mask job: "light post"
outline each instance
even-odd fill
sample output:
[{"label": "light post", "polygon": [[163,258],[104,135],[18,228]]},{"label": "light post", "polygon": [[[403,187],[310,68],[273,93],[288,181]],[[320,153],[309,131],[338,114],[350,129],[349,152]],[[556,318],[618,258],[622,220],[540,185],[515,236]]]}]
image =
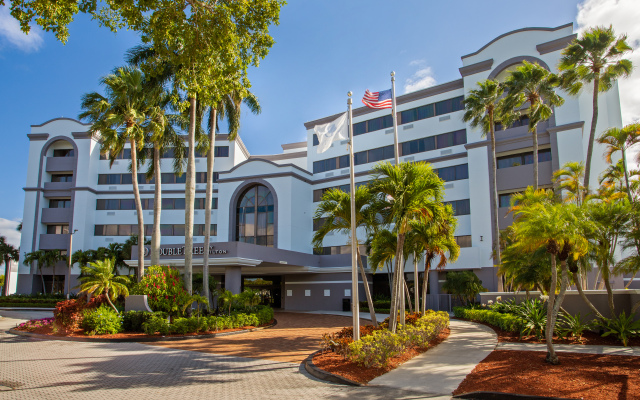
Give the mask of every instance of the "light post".
[{"label": "light post", "polygon": [[75,228],[70,234],[69,244],[69,248],[67,256],[68,258],[68,268],[66,280],[66,299],[69,300],[70,298],[70,279],[72,263],[72,240],[73,234],[74,234],[79,231]]}]

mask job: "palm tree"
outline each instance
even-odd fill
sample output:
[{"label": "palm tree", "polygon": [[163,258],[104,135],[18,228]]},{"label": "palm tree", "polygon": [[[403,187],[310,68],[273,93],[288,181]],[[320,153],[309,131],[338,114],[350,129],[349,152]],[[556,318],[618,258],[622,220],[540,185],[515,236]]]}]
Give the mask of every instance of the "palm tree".
[{"label": "palm tree", "polygon": [[587,196],[586,189],[582,183],[584,175],[585,167],[583,162],[570,161],[566,163],[558,170],[553,172],[553,180],[557,188],[565,191],[565,195],[562,199],[566,202],[574,202],[577,206],[581,206]]},{"label": "palm tree", "polygon": [[[403,163],[396,165],[382,162],[374,166],[372,172],[374,179],[369,185],[372,193],[379,198],[378,209],[384,210],[387,216],[387,223],[393,223],[397,238],[394,277],[393,283],[391,315],[389,329],[395,333],[397,326],[397,317],[399,310],[404,310],[402,290],[404,285],[403,256],[404,243],[407,234],[411,229],[410,221],[415,219],[428,220],[433,217],[434,210],[442,201],[444,189],[443,182],[428,164],[423,162],[411,163]],[[404,312],[400,312],[400,323],[404,325]]]},{"label": "palm tree", "polygon": [[555,75],[536,63],[530,63],[524,60],[522,65],[517,67],[506,79],[504,83],[505,90],[508,94],[505,99],[504,110],[516,110],[523,106],[527,102],[529,105],[528,113],[529,117],[529,130],[533,135],[534,182],[533,188],[538,190],[538,146],[537,125],[541,122],[549,119],[553,113],[552,106],[559,106],[564,103],[564,99],[557,94],[554,89],[559,83]]},{"label": "palm tree", "polygon": [[454,233],[457,225],[457,221],[453,214],[451,206],[445,207],[434,207],[435,211],[431,219],[426,221],[419,219],[410,221],[411,229],[407,237],[412,244],[414,259],[414,270],[416,286],[415,290],[418,291],[418,275],[416,254],[424,252],[425,256],[425,265],[422,286],[422,302],[420,307],[416,296],[416,310],[421,310],[425,314],[427,305],[426,299],[428,284],[428,277],[433,260],[439,259],[436,265],[437,270],[442,270],[448,262],[455,262],[459,256],[460,248],[455,239]]},{"label": "palm tree", "polygon": [[627,35],[616,36],[612,26],[607,27],[595,27],[587,29],[580,37],[575,39],[563,50],[561,59],[558,65],[561,75],[562,86],[572,95],[578,95],[585,84],[593,84],[592,116],[586,160],[584,186],[589,189],[594,140],[598,117],[598,94],[610,90],[618,78],[630,76],[632,69],[632,61],[622,58],[633,49],[626,43]]},{"label": "palm tree", "polygon": [[118,276],[113,273],[114,267],[114,262],[111,258],[99,261],[92,262],[87,266],[81,267],[82,275],[79,279],[81,283],[79,286],[80,290],[89,294],[105,294],[108,303],[117,313],[118,311],[112,302],[120,295],[128,296],[129,292],[127,287],[128,279],[126,276]]},{"label": "palm tree", "polygon": [[[204,248],[209,249],[211,231],[210,233],[214,173],[215,147],[215,135],[218,126],[217,122],[226,117],[228,124],[228,140],[233,143],[238,136],[240,124],[241,106],[244,103],[252,113],[257,115],[261,112],[261,108],[257,98],[254,94],[248,91],[244,96],[237,91],[235,91],[224,96],[220,102],[215,106],[209,106],[209,135],[207,157],[207,183],[205,203],[205,227]],[[206,255],[203,261],[203,285],[204,297],[210,298],[208,280],[209,282],[209,262],[208,251],[204,251]]]},{"label": "palm tree", "polygon": [[[586,219],[582,209],[573,204],[545,202],[537,202],[521,207],[517,212],[513,227],[516,239],[526,251],[535,251],[544,245],[551,260],[551,283],[548,290],[547,319],[546,331],[547,353],[546,361],[552,364],[558,364],[558,357],[553,346],[553,334],[558,313],[569,285],[569,271],[567,267],[567,261],[570,257],[576,259],[585,254],[588,248],[588,243],[584,236],[591,228],[590,222]],[[562,277],[561,278],[560,291],[556,297],[556,291],[558,279],[557,273],[556,258],[560,260]]]},{"label": "palm tree", "polygon": [[56,266],[58,262],[63,261],[67,262],[67,256],[62,254],[61,250],[47,250],[44,257],[45,261],[45,265],[52,267],[52,288],[51,292],[53,293],[55,289],[56,285]]},{"label": "palm tree", "polygon": [[620,151],[622,155],[622,165],[624,173],[624,178],[628,196],[630,201],[636,201],[633,197],[629,180],[629,173],[627,163],[626,154],[630,147],[640,142],[640,123],[633,123],[621,128],[611,128],[607,130],[597,139],[598,143],[607,145],[604,155],[605,161],[610,164],[612,164],[612,155]]},{"label": "palm tree", "polygon": [[4,275],[5,279],[3,286],[3,296],[9,296],[9,290],[10,270],[9,266],[11,261],[19,261],[19,251],[6,241],[6,239],[4,236],[0,236],[0,258],[4,263],[5,267],[5,271]]},{"label": "palm tree", "polygon": [[[501,250],[499,244],[499,238],[500,234],[498,216],[498,204],[497,183],[496,179],[497,171],[495,129],[495,123],[500,120],[503,126],[511,125],[514,114],[505,110],[503,102],[504,87],[498,82],[494,80],[486,80],[478,83],[478,89],[471,89],[464,99],[465,112],[463,116],[463,122],[469,122],[473,128],[481,127],[483,138],[489,136],[491,153],[490,168],[491,174],[490,178],[493,186],[492,201],[492,215],[494,259],[494,266],[500,265],[501,261]],[[498,279],[498,291],[503,291],[502,279]]]},{"label": "palm tree", "polygon": [[[325,218],[323,225],[314,233],[313,240],[314,247],[319,250],[322,248],[323,240],[328,234],[338,232],[349,236],[349,241],[357,241],[357,258],[370,313],[370,317],[373,325],[377,327],[377,321],[374,308],[367,277],[364,268],[361,257],[358,239],[351,237],[351,195],[339,189],[331,189],[323,194],[322,200],[318,205],[314,214],[314,219]],[[370,227],[372,219],[370,217],[371,213],[369,209],[373,201],[373,197],[367,186],[357,186],[355,193],[355,207],[356,211],[355,220],[356,227],[363,227],[368,231],[372,230]],[[353,301],[358,301],[358,299],[353,299]]]},{"label": "palm tree", "polygon": [[[100,83],[105,87],[106,97],[96,92],[85,94],[82,99],[82,107],[85,111],[80,114],[81,119],[87,118],[91,123],[89,131],[100,135],[103,141],[102,149],[109,152],[111,164],[115,159],[117,154],[124,149],[125,143],[129,142],[131,150],[131,168],[133,188],[136,206],[138,225],[138,234],[144,236],[144,230],[143,213],[138,184],[138,149],[144,147],[146,127],[150,114],[157,103],[161,92],[157,90],[151,90],[145,85],[144,76],[140,70],[129,67],[118,68],[114,73],[102,78]],[[144,247],[140,245],[138,249],[138,281],[142,278],[144,271]]]},{"label": "palm tree", "polygon": [[23,262],[24,265],[32,266],[33,262],[36,262],[40,273],[43,291],[44,294],[46,294],[46,289],[44,281],[43,273],[42,268],[46,265],[45,252],[42,250],[35,250],[24,255]]}]

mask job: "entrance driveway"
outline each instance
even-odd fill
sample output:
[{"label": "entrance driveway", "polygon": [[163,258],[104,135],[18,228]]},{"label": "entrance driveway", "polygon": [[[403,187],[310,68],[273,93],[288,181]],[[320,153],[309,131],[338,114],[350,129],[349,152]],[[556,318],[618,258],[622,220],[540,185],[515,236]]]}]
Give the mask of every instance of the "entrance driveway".
[{"label": "entrance driveway", "polygon": [[[328,332],[332,333],[351,324],[351,317],[331,315],[296,313],[290,312],[278,312],[274,315],[278,323],[275,327],[259,331],[207,339],[197,339],[181,341],[155,342],[153,345],[176,349],[187,350],[209,353],[271,360],[283,362],[300,363],[311,353],[320,349],[319,345],[322,334]],[[361,319],[361,324],[370,324],[370,322]]]}]

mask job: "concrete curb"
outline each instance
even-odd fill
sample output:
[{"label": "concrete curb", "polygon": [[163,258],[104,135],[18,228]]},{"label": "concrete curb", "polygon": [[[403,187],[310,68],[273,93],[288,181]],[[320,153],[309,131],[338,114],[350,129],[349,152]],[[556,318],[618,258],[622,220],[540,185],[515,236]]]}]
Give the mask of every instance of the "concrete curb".
[{"label": "concrete curb", "polygon": [[303,362],[306,371],[313,376],[317,378],[322,380],[345,385],[354,386],[367,386],[364,384],[362,384],[335,374],[330,373],[321,369],[314,365],[313,361],[313,357],[317,354],[321,353],[323,350],[318,350],[307,357]]},{"label": "concrete curb", "polygon": [[47,308],[27,307],[0,307],[0,311],[53,311],[56,309],[54,308]]},{"label": "concrete curb", "polygon": [[496,392],[476,391],[457,395],[453,396],[453,399],[485,400],[571,400],[573,399],[567,398],[539,396]]},{"label": "concrete curb", "polygon": [[17,330],[13,328],[5,332],[11,334],[38,339],[82,342],[103,343],[146,343],[153,342],[176,341],[194,339],[203,339],[226,336],[257,331],[271,328],[277,325],[277,320],[274,319],[272,324],[266,326],[236,331],[201,335],[185,336],[163,336],[132,338],[96,338],[91,336],[83,337],[75,337],[55,336],[22,331]]}]

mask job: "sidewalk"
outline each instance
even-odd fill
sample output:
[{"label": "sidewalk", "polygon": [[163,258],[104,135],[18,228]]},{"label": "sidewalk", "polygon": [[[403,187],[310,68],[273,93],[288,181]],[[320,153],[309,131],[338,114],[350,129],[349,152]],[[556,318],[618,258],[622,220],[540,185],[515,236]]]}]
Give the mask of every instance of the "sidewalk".
[{"label": "sidewalk", "polygon": [[[613,355],[628,356],[635,356],[640,357],[640,347],[605,346],[599,345],[577,345],[558,344],[554,345],[556,352],[565,352],[591,354]],[[500,342],[495,350],[535,351],[547,352],[546,344],[523,343],[509,342]]]},{"label": "sidewalk", "polygon": [[399,388],[426,393],[433,398],[449,399],[451,394],[475,367],[481,361],[493,351],[497,344],[497,336],[493,330],[483,325],[465,321],[451,320],[450,325],[451,333],[448,339],[434,348],[421,355],[414,358],[394,370],[371,381],[368,385]]},{"label": "sidewalk", "polygon": [[[319,310],[321,311],[281,311],[284,312],[290,312],[311,314],[315,314],[336,315],[341,316],[352,317],[352,311],[325,311]],[[378,323],[383,322],[382,321],[390,316],[388,314],[375,313],[376,317]],[[371,321],[371,314],[368,312],[360,312],[360,320],[366,320]]]}]

